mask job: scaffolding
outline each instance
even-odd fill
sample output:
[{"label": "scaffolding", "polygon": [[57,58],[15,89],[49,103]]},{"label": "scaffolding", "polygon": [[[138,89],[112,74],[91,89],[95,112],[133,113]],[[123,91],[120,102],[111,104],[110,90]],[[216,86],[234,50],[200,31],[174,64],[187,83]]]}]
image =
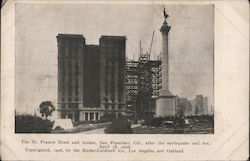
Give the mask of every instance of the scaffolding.
[{"label": "scaffolding", "polygon": [[133,111],[135,115],[139,118],[148,118],[153,116],[155,112],[155,103],[157,96],[159,96],[160,91],[161,87],[161,60],[150,60],[150,54],[146,53],[147,54],[140,54],[138,61],[132,60],[127,60],[126,63],[126,76],[127,98],[127,108],[132,111]]},{"label": "scaffolding", "polygon": [[127,105],[127,109],[133,112],[135,112],[134,106],[135,107],[136,105],[136,98],[138,94],[138,77],[137,70],[138,62],[133,60],[127,60],[126,63],[126,95]]}]

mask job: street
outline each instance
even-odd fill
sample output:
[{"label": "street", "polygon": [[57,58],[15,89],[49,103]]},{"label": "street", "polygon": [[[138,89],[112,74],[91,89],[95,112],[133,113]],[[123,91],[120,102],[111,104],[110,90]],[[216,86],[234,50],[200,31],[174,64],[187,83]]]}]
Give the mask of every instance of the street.
[{"label": "street", "polygon": [[[88,130],[90,131],[79,132],[82,134],[105,134],[104,130],[106,129],[104,128],[98,128],[100,129]],[[141,126],[140,124],[133,124],[132,123],[131,128],[135,128]]]}]

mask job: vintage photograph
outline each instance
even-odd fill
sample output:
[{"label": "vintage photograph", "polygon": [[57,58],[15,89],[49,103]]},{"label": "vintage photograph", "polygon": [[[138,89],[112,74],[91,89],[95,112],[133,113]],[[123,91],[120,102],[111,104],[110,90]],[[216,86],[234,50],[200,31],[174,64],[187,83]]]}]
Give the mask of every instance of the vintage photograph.
[{"label": "vintage photograph", "polygon": [[214,84],[214,5],[210,4],[197,5],[157,4],[64,4],[57,3],[49,4],[17,3],[15,10],[15,133],[42,133],[65,134],[71,133],[88,134],[214,134]]}]

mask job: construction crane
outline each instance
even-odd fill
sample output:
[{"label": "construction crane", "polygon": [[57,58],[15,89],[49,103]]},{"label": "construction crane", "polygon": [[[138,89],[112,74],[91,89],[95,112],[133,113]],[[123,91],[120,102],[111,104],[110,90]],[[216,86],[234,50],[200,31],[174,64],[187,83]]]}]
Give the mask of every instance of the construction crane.
[{"label": "construction crane", "polygon": [[150,56],[152,48],[154,36],[154,32],[156,31],[153,31],[151,42],[149,51],[148,55],[149,53],[149,58],[150,60]]}]

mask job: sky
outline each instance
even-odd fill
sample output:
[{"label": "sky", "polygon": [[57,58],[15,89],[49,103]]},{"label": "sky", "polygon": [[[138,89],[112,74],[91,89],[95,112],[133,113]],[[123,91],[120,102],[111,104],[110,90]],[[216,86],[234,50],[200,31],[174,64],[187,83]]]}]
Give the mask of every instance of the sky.
[{"label": "sky", "polygon": [[[55,4],[16,4],[16,27],[15,31],[16,39],[16,98],[16,111],[32,113],[37,109],[42,101],[51,100],[56,107],[57,101],[57,44],[56,37],[58,33],[77,34],[82,34],[86,39],[86,44],[98,44],[101,35],[113,35],[126,36],[126,56],[131,59],[137,59],[139,51],[139,43],[141,40],[144,53],[149,50],[153,31],[155,31],[151,54],[151,58],[155,60],[161,51],[162,36],[159,30],[164,21],[163,14],[163,5],[125,4]],[[208,97],[208,104],[213,106],[213,42],[214,36],[213,5],[165,5],[166,11],[170,16],[167,20],[171,28],[169,35],[169,72],[170,90],[172,94],[192,99],[197,95],[201,94]]]}]

